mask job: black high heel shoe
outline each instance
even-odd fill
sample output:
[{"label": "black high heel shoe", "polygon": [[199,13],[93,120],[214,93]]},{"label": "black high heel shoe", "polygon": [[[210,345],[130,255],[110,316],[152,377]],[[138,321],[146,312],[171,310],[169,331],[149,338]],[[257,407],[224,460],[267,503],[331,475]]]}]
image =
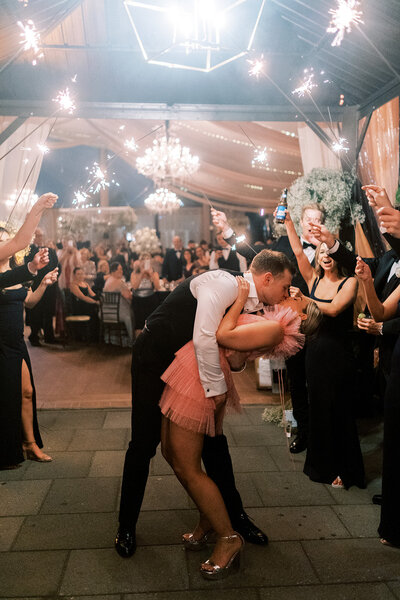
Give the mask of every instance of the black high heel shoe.
[{"label": "black high heel shoe", "polygon": [[[226,577],[231,574],[239,571],[241,567],[244,547],[244,540],[240,534],[236,533],[229,536],[223,536],[218,539],[230,541],[240,538],[241,542],[241,546],[230,558],[224,567],[219,566],[209,559],[201,566],[200,572],[203,578],[210,580],[218,580]],[[204,564],[213,567],[210,569],[204,569]]]}]

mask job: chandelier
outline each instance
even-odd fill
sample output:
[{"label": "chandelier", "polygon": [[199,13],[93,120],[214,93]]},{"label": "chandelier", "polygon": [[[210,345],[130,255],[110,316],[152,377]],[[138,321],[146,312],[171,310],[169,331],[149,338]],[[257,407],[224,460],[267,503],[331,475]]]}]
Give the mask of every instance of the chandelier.
[{"label": "chandelier", "polygon": [[183,205],[182,201],[178,198],[176,194],[170,191],[166,188],[158,188],[155,192],[151,194],[146,198],[144,202],[147,208],[152,212],[160,214],[170,214],[178,209]]},{"label": "chandelier", "polygon": [[147,63],[161,66],[205,72],[210,72],[244,56],[251,50],[266,0],[180,0],[167,2],[163,0],[123,0],[132,27],[144,59]]},{"label": "chandelier", "polygon": [[190,175],[194,174],[199,169],[199,160],[198,156],[193,156],[188,147],[182,147],[178,138],[169,138],[167,131],[167,135],[159,139],[153,140],[153,146],[145,150],[145,154],[141,157],[137,157],[136,164],[137,170],[143,175],[152,179],[158,184],[166,181],[177,180],[181,180]]}]

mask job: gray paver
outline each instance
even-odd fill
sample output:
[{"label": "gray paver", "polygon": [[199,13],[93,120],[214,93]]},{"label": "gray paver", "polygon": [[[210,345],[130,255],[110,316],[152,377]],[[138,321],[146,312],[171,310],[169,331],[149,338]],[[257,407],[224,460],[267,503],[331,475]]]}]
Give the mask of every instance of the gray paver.
[{"label": "gray paver", "polygon": [[395,598],[400,599],[400,581],[391,581],[393,582],[388,582],[387,585],[392,592],[394,594]]},{"label": "gray paver", "polygon": [[289,540],[346,538],[350,537],[349,532],[329,506],[319,506],[307,507],[309,506],[295,507],[279,507],[253,508],[248,511],[258,526],[267,533],[270,540]]},{"label": "gray paver", "polygon": [[24,520],[24,517],[4,517],[0,519],[0,551],[6,551],[10,550],[12,544]]},{"label": "gray paver", "polygon": [[89,477],[109,477],[122,476],[125,454],[125,450],[117,450],[113,451],[95,451],[89,473]]},{"label": "gray paver", "polygon": [[268,450],[272,458],[280,471],[303,472],[305,457],[306,453],[304,452],[297,454],[291,454],[287,445],[275,446],[269,446]]},{"label": "gray paver", "polygon": [[180,544],[182,534],[193,531],[198,521],[198,510],[176,510],[164,511],[160,510],[158,511],[142,511],[139,517],[137,528],[137,539],[138,545],[167,545]]},{"label": "gray paver", "polygon": [[231,430],[237,445],[238,446],[259,446],[286,445],[286,441],[285,434],[282,428],[275,427],[275,429],[268,429],[263,425],[256,426],[252,425],[246,426],[231,426]]},{"label": "gray paver", "polygon": [[85,513],[77,514],[36,515],[26,518],[14,544],[13,550],[75,549],[86,548],[103,548],[113,546],[117,520],[117,513]]},{"label": "gray paver", "polygon": [[56,593],[60,582],[67,553],[63,551],[44,551],[42,552],[8,552],[0,553],[0,589],[5,598],[10,598],[14,596],[23,596],[48,595]]},{"label": "gray paver", "polygon": [[186,566],[185,553],[181,547],[168,546],[154,547],[138,548],[134,560],[123,560],[112,550],[86,550],[72,551],[66,569],[61,588],[61,594],[65,595],[88,594],[125,593],[153,591],[181,590],[188,589],[188,579]]},{"label": "gray paver", "polygon": [[399,554],[397,550],[385,547],[379,543],[378,538],[372,539],[358,539],[319,541],[307,541],[301,542],[304,548],[322,582],[329,583],[359,582],[388,580],[400,577],[400,567]]},{"label": "gray paver", "polygon": [[[245,548],[245,566],[241,571],[221,581],[216,581],[212,584],[216,589],[223,588],[233,588],[269,586],[275,586],[281,584],[283,580],[288,585],[319,583],[300,543],[296,542],[274,542],[267,546],[257,547],[247,544]],[[196,553],[188,553],[191,586],[195,588],[209,589],[210,582],[203,579],[199,573],[199,565],[211,552],[203,551]]]},{"label": "gray paver", "polygon": [[164,475],[172,475],[174,474],[172,469],[162,455],[160,445],[157,449],[156,455],[154,457],[151,461],[150,470],[150,474],[155,476]]},{"label": "gray paver", "polygon": [[189,498],[185,491],[174,475],[168,475],[164,476],[153,476],[149,477],[147,484],[143,503],[142,510],[153,510],[180,509],[189,508]]},{"label": "gray paver", "polygon": [[120,486],[120,478],[107,478],[69,479],[61,479],[54,481],[53,485],[46,498],[41,510],[41,514],[71,513],[110,512],[116,510],[116,500]]},{"label": "gray paver", "polygon": [[244,407],[244,412],[252,425],[256,425],[257,426],[262,424],[266,429],[267,433],[270,427],[271,429],[275,426],[262,420],[262,415],[265,409],[265,405],[248,405]]},{"label": "gray paver", "polygon": [[120,411],[111,411],[107,412],[105,418],[103,428],[114,428],[119,429],[124,428],[130,431],[131,427],[131,409]]},{"label": "gray paver", "polygon": [[123,600],[244,600],[258,600],[258,595],[256,589],[246,589],[216,590],[209,587],[207,590],[198,590],[166,592],[162,592],[146,594],[127,594],[123,596]]},{"label": "gray paver", "polygon": [[252,478],[265,506],[281,506],[326,505],[333,504],[332,498],[324,485],[312,482],[301,472],[271,472],[267,473],[256,473],[252,474]]},{"label": "gray paver", "polygon": [[230,452],[235,473],[244,472],[271,471],[276,471],[277,467],[266,447],[231,447]]},{"label": "gray paver", "polygon": [[342,505],[333,507],[335,512],[351,534],[352,537],[373,537],[377,536],[377,529],[379,524],[380,514],[380,506],[370,505]]},{"label": "gray paver", "polygon": [[[325,485],[326,489],[331,495],[334,500],[335,504],[343,505],[350,504],[356,504],[360,505],[365,504],[371,505],[371,489],[361,489],[354,486],[347,490],[343,489],[333,488],[329,485]],[[380,490],[380,486],[378,489]]]},{"label": "gray paver", "polygon": [[74,430],[70,429],[62,430],[53,430],[50,428],[45,428],[41,427],[40,431],[42,438],[43,444],[44,444],[43,448],[45,452],[50,453],[58,451],[58,452],[67,450],[74,434]]},{"label": "gray paver", "polygon": [[51,481],[47,480],[43,481],[13,481],[3,482],[0,486],[0,516],[17,516],[22,515],[37,514],[50,487]]},{"label": "gray paver", "polygon": [[337,584],[326,586],[319,585],[313,586],[291,587],[280,587],[272,589],[259,589],[260,600],[367,600],[393,600],[393,596],[384,583],[369,583],[367,584]]},{"label": "gray paver", "polygon": [[59,412],[57,417],[51,426],[51,430],[82,429],[91,429],[102,428],[105,419],[105,415],[103,411],[95,410],[75,410]]},{"label": "gray paver", "polygon": [[87,430],[78,430],[73,433],[73,437],[68,448],[69,451],[111,450],[126,450],[127,446],[127,437],[128,431],[125,429],[91,429]]},{"label": "gray paver", "polygon": [[53,479],[64,478],[85,477],[88,475],[93,456],[93,452],[54,452],[52,455],[53,461],[48,463],[42,463],[31,461],[26,470],[24,475],[24,479]]}]

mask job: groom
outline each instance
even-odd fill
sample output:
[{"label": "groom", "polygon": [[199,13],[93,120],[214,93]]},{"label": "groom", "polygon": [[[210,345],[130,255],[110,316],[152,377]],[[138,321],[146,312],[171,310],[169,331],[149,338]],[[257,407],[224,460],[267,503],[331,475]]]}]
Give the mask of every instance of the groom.
[{"label": "groom", "polygon": [[[133,348],[132,371],[132,438],[125,458],[119,518],[120,525],[115,542],[116,551],[123,557],[130,557],[136,550],[136,525],[144,495],[149,469],[149,463],[160,441],[161,417],[159,402],[165,383],[159,378],[173,360],[175,352],[193,338],[200,377],[206,397],[214,398],[216,402],[223,401],[227,390],[225,380],[220,366],[216,332],[227,308],[232,305],[237,296],[237,281],[232,274],[223,270],[215,270],[192,277],[182,282],[148,318],[144,329],[137,339]],[[236,488],[226,437],[220,435],[213,437],[205,436],[202,457],[207,473],[217,485],[221,493],[234,529],[250,542],[258,544],[268,544],[268,537],[251,522],[244,510],[240,495]],[[248,272],[243,275],[250,283],[250,292],[243,312],[255,312],[265,305],[277,304],[288,297],[293,271],[290,261],[282,253],[264,250],[255,257]]]}]

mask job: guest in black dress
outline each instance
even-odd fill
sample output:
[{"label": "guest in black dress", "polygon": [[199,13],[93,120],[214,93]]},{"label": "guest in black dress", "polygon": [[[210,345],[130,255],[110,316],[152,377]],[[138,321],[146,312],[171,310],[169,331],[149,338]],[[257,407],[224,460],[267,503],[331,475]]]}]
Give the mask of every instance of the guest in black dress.
[{"label": "guest in black dress", "polygon": [[[7,289],[2,289],[0,293],[0,469],[14,468],[26,458],[40,462],[48,462],[52,459],[40,450],[43,446],[39,431],[36,413],[36,396],[30,360],[23,335],[24,329],[24,302],[27,307],[32,307],[39,301],[47,287],[57,280],[57,269],[45,275],[36,292],[29,291],[19,284]],[[0,264],[0,282],[8,277],[8,260],[3,260]]]},{"label": "guest in black dress", "polygon": [[[288,212],[285,223],[290,243],[297,260],[300,271],[310,291],[310,300],[315,302],[323,314],[323,319],[319,329],[315,336],[309,339],[306,351],[306,376],[309,395],[310,413],[309,441],[304,471],[314,482],[330,483],[335,487],[365,486],[364,468],[355,419],[352,411],[354,370],[350,342],[350,334],[353,322],[353,304],[356,298],[358,286],[357,281],[354,277],[345,277],[339,266],[329,255],[325,244],[321,244],[317,247],[315,259],[316,268],[312,267],[304,252]],[[292,287],[291,294],[301,295],[300,291]]]},{"label": "guest in black dress", "polygon": [[72,295],[72,311],[74,315],[86,315],[90,316],[90,341],[98,341],[99,335],[99,325],[98,308],[99,302],[95,294],[88,283],[85,280],[85,275],[83,271],[80,267],[75,267],[73,273],[73,280],[70,286],[70,290]]},{"label": "guest in black dress", "polygon": [[189,249],[185,249],[183,253],[183,275],[185,279],[186,279],[192,275],[195,267],[195,263],[193,261],[193,257],[192,253]]}]

